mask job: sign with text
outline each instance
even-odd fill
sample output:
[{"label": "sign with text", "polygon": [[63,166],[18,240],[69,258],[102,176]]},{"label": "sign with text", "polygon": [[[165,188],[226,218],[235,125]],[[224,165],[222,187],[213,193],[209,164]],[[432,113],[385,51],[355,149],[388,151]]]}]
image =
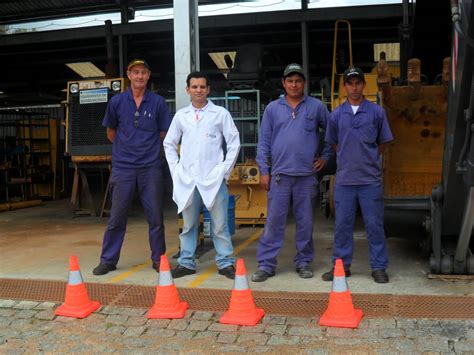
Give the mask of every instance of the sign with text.
[{"label": "sign with text", "polygon": [[102,89],[86,90],[80,91],[79,103],[82,104],[103,103],[108,101],[108,89],[106,88],[100,88]]}]

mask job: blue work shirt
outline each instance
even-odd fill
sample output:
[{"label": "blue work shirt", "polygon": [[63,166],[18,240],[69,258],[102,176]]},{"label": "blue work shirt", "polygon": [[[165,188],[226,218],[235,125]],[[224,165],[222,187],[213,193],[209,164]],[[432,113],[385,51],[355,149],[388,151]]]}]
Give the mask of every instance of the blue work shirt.
[{"label": "blue work shirt", "polygon": [[171,117],[165,101],[162,97],[147,90],[138,109],[139,114],[137,127],[135,127],[135,115],[137,108],[130,88],[128,90],[118,95],[113,96],[109,101],[104,119],[102,125],[116,130],[116,136],[113,143],[112,154],[112,163],[113,167],[128,168],[160,166],[161,162],[159,157],[160,153],[161,145],[160,131],[167,131],[171,122]]},{"label": "blue work shirt", "polygon": [[337,145],[337,160],[336,185],[363,185],[381,182],[382,178],[382,172],[379,145],[392,141],[393,137],[388,122],[386,114],[383,108],[365,99],[364,98],[357,111],[354,115],[351,105],[347,101],[338,107],[333,111],[327,127],[325,138],[326,143],[333,145]]},{"label": "blue work shirt", "polygon": [[[265,109],[260,130],[256,161],[262,175],[268,175],[271,169],[271,175],[281,174],[293,176],[307,176],[315,173],[313,162],[318,157],[319,137],[319,128],[325,129],[330,116],[328,110],[319,100],[305,95],[302,101],[293,109],[288,103],[285,96],[270,103]],[[327,161],[333,153],[329,144],[323,151],[322,158]]]}]

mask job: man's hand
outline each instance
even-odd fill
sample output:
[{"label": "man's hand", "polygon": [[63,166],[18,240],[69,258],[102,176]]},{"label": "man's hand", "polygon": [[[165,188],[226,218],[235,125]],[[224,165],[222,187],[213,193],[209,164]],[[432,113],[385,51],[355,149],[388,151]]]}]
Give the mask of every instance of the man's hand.
[{"label": "man's hand", "polygon": [[326,166],[327,162],[325,159],[321,158],[318,158],[314,160],[313,164],[313,168],[315,171],[319,171],[323,169]]},{"label": "man's hand", "polygon": [[116,135],[116,130],[111,128],[106,127],[108,128],[106,129],[107,135],[107,137],[111,143],[113,143],[115,139]]},{"label": "man's hand", "polygon": [[264,190],[268,191],[270,187],[270,175],[261,175],[260,178],[260,185]]}]

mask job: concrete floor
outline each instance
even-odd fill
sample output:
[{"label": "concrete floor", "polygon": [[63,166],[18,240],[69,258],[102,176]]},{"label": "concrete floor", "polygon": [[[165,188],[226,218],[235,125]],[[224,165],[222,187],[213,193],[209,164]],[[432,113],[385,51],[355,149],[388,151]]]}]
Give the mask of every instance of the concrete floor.
[{"label": "concrete floor", "polygon": [[[135,206],[129,218],[128,229],[117,270],[103,276],[92,276],[92,269],[98,264],[103,233],[107,222],[107,218],[83,217],[74,217],[69,200],[49,201],[42,206],[0,213],[0,278],[67,280],[69,255],[77,255],[84,280],[88,282],[117,283],[148,285],[155,285],[159,276],[151,267],[147,233],[147,224],[139,205]],[[367,246],[363,226],[358,225],[355,235],[355,252],[352,270],[353,276],[347,280],[352,293],[361,293],[449,295],[474,295],[473,281],[444,281],[427,279],[428,263],[419,256],[416,243],[410,240],[393,238],[388,239],[390,265],[389,270],[390,284],[375,284],[370,275]],[[250,287],[255,290],[274,291],[329,292],[331,283],[321,281],[320,275],[330,268],[333,222],[321,216],[320,211],[316,211],[314,238],[316,249],[316,259],[314,263],[315,277],[311,279],[301,280],[294,270],[292,262],[295,252],[293,240],[295,222],[289,221],[287,229],[287,240],[280,254],[277,275],[262,283],[250,283]],[[217,274],[214,264],[214,253],[211,249],[199,259],[197,274],[175,280],[177,287],[223,288],[232,289],[233,282]],[[263,228],[242,227],[237,229],[233,238],[236,256],[244,258],[249,279],[257,266],[255,258],[258,238]],[[170,258],[178,249],[179,241],[176,208],[170,203],[165,213],[167,253],[173,266],[176,262]]]}]

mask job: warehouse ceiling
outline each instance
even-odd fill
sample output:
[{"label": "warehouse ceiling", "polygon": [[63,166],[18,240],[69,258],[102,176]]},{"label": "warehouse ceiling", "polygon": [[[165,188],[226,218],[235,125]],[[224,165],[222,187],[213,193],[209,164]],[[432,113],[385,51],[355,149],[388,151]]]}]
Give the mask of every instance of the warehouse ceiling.
[{"label": "warehouse ceiling", "polygon": [[[140,10],[164,8],[169,8],[173,7],[173,0],[20,0],[2,0],[2,4],[0,7],[0,25],[10,24],[22,22],[61,18],[117,12],[125,9],[137,11]],[[199,0],[200,5],[235,2],[235,0]]]},{"label": "warehouse ceiling", "polygon": [[[277,87],[283,68],[290,62],[302,62],[302,20],[308,28],[308,52],[310,65],[311,87],[315,89],[319,88],[320,80],[331,75],[334,28],[335,21],[342,18],[350,20],[352,28],[352,40],[354,63],[369,71],[374,66],[373,43],[399,42],[398,26],[402,21],[402,4],[390,5],[362,6],[212,16],[200,17],[200,50],[201,70],[209,72],[213,86],[213,94],[220,96],[229,85],[223,73],[209,57],[210,52],[239,51],[240,47],[249,43],[261,44],[263,69],[262,79],[270,92]],[[58,103],[65,99],[64,89],[68,81],[79,80],[79,76],[65,64],[75,62],[91,62],[104,71],[108,60],[104,25],[53,31],[32,32],[9,35],[0,35],[0,65],[3,70],[0,79],[0,107],[11,107]],[[113,24],[113,64],[118,68],[119,36],[126,38],[127,58],[145,57],[152,67],[152,88],[168,98],[174,98],[174,70],[173,25],[172,20],[162,20],[126,23],[131,8],[138,10],[173,6],[171,1],[141,0],[35,0],[3,0],[0,9],[0,26],[19,22],[60,18],[71,16],[122,11],[122,24]],[[342,29],[337,53],[341,68],[348,63],[347,31]],[[198,4],[224,3],[229,1],[200,0]]]}]

